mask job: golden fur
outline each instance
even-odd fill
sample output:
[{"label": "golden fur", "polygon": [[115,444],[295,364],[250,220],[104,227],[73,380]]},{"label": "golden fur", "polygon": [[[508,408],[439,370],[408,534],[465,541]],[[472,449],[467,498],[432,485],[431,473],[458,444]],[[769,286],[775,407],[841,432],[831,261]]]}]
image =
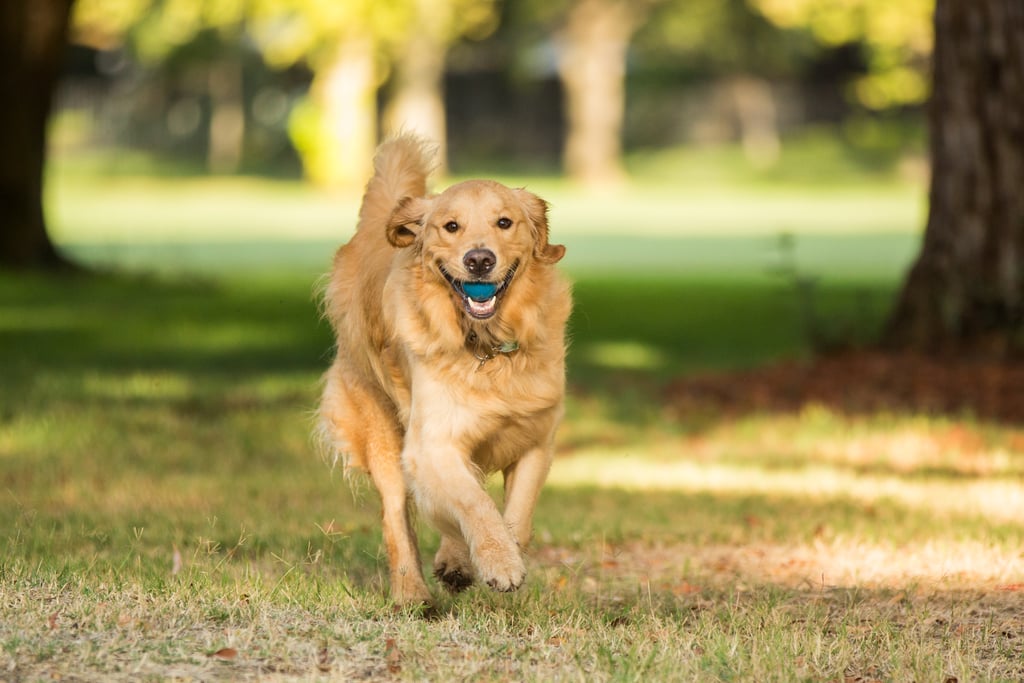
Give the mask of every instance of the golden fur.
[{"label": "golden fur", "polygon": [[[337,337],[337,354],[326,376],[320,407],[320,428],[329,449],[349,467],[368,471],[381,497],[384,538],[389,561],[392,598],[400,604],[430,601],[406,504],[411,495],[419,511],[441,531],[442,541],[433,563],[436,576],[452,591],[478,580],[500,591],[516,590],[526,577],[521,550],[531,535],[533,509],[551,463],[554,433],[563,413],[565,344],[564,329],[571,307],[570,287],[553,266],[564,254],[564,247],[548,244],[547,204],[531,193],[482,179],[462,182],[435,196],[425,190],[431,161],[421,141],[405,135],[382,144],[375,159],[375,172],[366,189],[355,236],[337,252],[324,296],[325,311]],[[460,285],[481,279],[508,285],[488,303],[476,303],[476,313],[498,307],[488,319],[473,317]],[[484,475],[498,470],[504,473],[505,509],[501,512],[481,486]],[[486,248],[493,255],[493,271],[483,278],[470,272],[467,253]]]}]

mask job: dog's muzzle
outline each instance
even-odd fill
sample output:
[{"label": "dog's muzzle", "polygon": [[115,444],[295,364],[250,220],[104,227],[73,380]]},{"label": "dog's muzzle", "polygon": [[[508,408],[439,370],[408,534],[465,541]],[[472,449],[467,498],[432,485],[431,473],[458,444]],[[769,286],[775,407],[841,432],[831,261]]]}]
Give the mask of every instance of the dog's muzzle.
[{"label": "dog's muzzle", "polygon": [[[439,262],[438,266],[441,273],[455,292],[459,297],[467,314],[476,319],[488,319],[496,313],[499,303],[515,275],[519,265],[518,261],[508,269],[500,280],[460,280],[452,276]],[[487,271],[493,269],[493,264]]]}]

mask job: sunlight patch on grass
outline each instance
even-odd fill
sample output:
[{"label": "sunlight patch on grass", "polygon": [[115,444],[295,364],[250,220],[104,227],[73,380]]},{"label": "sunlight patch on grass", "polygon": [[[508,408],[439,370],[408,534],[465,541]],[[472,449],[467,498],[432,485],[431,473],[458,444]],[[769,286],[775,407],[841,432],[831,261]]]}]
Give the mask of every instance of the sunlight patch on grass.
[{"label": "sunlight patch on grass", "polygon": [[0,329],[9,332],[37,332],[58,333],[63,330],[81,325],[87,318],[87,313],[83,311],[74,311],[63,308],[52,308],[44,306],[21,306],[8,304],[0,307]]},{"label": "sunlight patch on grass", "polygon": [[736,465],[686,460],[653,461],[637,455],[634,450],[602,451],[596,451],[556,460],[549,479],[549,486],[568,488],[583,486],[645,491],[677,491],[718,494],[753,494],[814,499],[850,499],[873,504],[893,502],[909,508],[934,513],[937,519],[981,517],[991,521],[1012,522],[1024,519],[1024,490],[1017,481],[982,480],[960,481],[918,479],[913,481],[902,477],[860,474],[841,467],[812,464],[795,468],[766,467],[755,463]]},{"label": "sunlight patch on grass", "polygon": [[61,243],[131,242],[230,241],[235,242],[270,238],[288,240],[347,238],[355,228],[358,207],[357,198],[334,196],[320,192],[300,182],[241,177],[177,178],[91,178],[58,176],[49,192],[47,204],[54,238]]},{"label": "sunlight patch on grass", "polygon": [[601,367],[610,368],[653,371],[665,366],[667,359],[663,353],[653,346],[634,341],[608,342],[589,343],[581,352],[586,361]]},{"label": "sunlight patch on grass", "polygon": [[[694,458],[758,463],[767,466],[782,466],[808,463],[825,464],[865,473],[879,472],[911,476],[945,476],[951,478],[1007,477],[1024,475],[1024,434],[1014,426],[982,422],[969,417],[884,412],[864,415],[844,414],[818,404],[812,404],[792,413],[767,411],[749,416],[721,421],[691,438],[680,448]],[[677,419],[688,417],[677,413]]]},{"label": "sunlight patch on grass", "polygon": [[180,400],[186,398],[194,389],[194,383],[183,374],[160,372],[135,372],[125,375],[91,372],[84,376],[82,389],[93,398],[115,399],[119,400],[140,399]]},{"label": "sunlight patch on grass", "polygon": [[217,321],[196,321],[180,323],[166,335],[165,342],[172,348],[190,347],[196,351],[205,352],[232,352],[241,349],[272,349],[278,347],[287,347],[290,340],[296,335],[296,331],[283,327],[275,327],[261,323],[244,323]]},{"label": "sunlight patch on grass", "polygon": [[[238,243],[254,240],[330,240],[340,243],[350,237],[357,223],[359,197],[321,193],[300,181],[247,177],[197,177],[95,176],[61,172],[59,159],[54,165],[46,203],[53,236],[60,244],[215,242]],[[923,191],[918,186],[900,184],[810,189],[801,185],[769,187],[733,183],[710,188],[690,189],[642,182],[596,196],[551,178],[503,179],[510,185],[526,184],[550,202],[554,235],[590,236],[627,234],[632,236],[755,235],[774,236],[781,231],[808,234],[873,233],[917,233],[922,227],[925,207]],[[451,182],[443,179],[434,186],[441,190]]]},{"label": "sunlight patch on grass", "polygon": [[803,589],[825,590],[840,587],[871,589],[890,588],[916,592],[989,588],[1012,590],[1024,575],[1024,557],[1017,551],[976,539],[945,539],[896,544],[845,536],[833,538],[816,538],[806,542],[687,543],[634,541],[572,550],[546,546],[537,553],[542,561],[576,568],[578,576],[600,577],[601,585],[629,583],[661,591],[696,593],[715,587],[730,587],[746,592],[756,586],[772,585]]}]

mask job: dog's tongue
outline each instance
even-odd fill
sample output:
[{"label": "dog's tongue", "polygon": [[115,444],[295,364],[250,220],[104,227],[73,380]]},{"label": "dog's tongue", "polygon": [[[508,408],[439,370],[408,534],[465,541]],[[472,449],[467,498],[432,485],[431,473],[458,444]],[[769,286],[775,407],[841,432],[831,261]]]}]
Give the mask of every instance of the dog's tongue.
[{"label": "dog's tongue", "polygon": [[478,301],[472,298],[468,299],[468,304],[471,311],[476,317],[488,317],[494,313],[496,308],[496,297],[492,297],[482,301]]},{"label": "dog's tongue", "polygon": [[466,295],[472,300],[476,302],[485,302],[493,297],[497,290],[497,285],[493,283],[483,282],[463,282],[462,287]]}]

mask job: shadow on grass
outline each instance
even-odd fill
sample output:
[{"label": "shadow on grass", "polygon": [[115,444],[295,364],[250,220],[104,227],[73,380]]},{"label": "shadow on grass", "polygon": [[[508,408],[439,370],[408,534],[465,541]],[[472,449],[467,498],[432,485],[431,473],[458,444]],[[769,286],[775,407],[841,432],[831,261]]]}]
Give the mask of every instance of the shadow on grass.
[{"label": "shadow on grass", "polygon": [[[570,381],[588,388],[601,383],[612,383],[612,391],[633,380],[662,383],[683,372],[752,366],[781,357],[806,356],[814,351],[802,325],[800,300],[784,283],[765,277],[665,277],[593,276],[579,278],[574,287],[575,306],[570,325]],[[823,323],[837,339],[856,345],[872,339],[881,325],[893,287],[889,282],[838,282],[822,286],[815,302]]]},{"label": "shadow on grass", "polygon": [[320,321],[313,298],[311,281],[301,276],[238,278],[230,280],[182,279],[104,275],[60,278],[0,275],[0,348],[6,357],[5,372],[30,373],[38,369],[62,372],[164,370],[227,376],[258,372],[318,371],[332,344],[326,325]]}]

